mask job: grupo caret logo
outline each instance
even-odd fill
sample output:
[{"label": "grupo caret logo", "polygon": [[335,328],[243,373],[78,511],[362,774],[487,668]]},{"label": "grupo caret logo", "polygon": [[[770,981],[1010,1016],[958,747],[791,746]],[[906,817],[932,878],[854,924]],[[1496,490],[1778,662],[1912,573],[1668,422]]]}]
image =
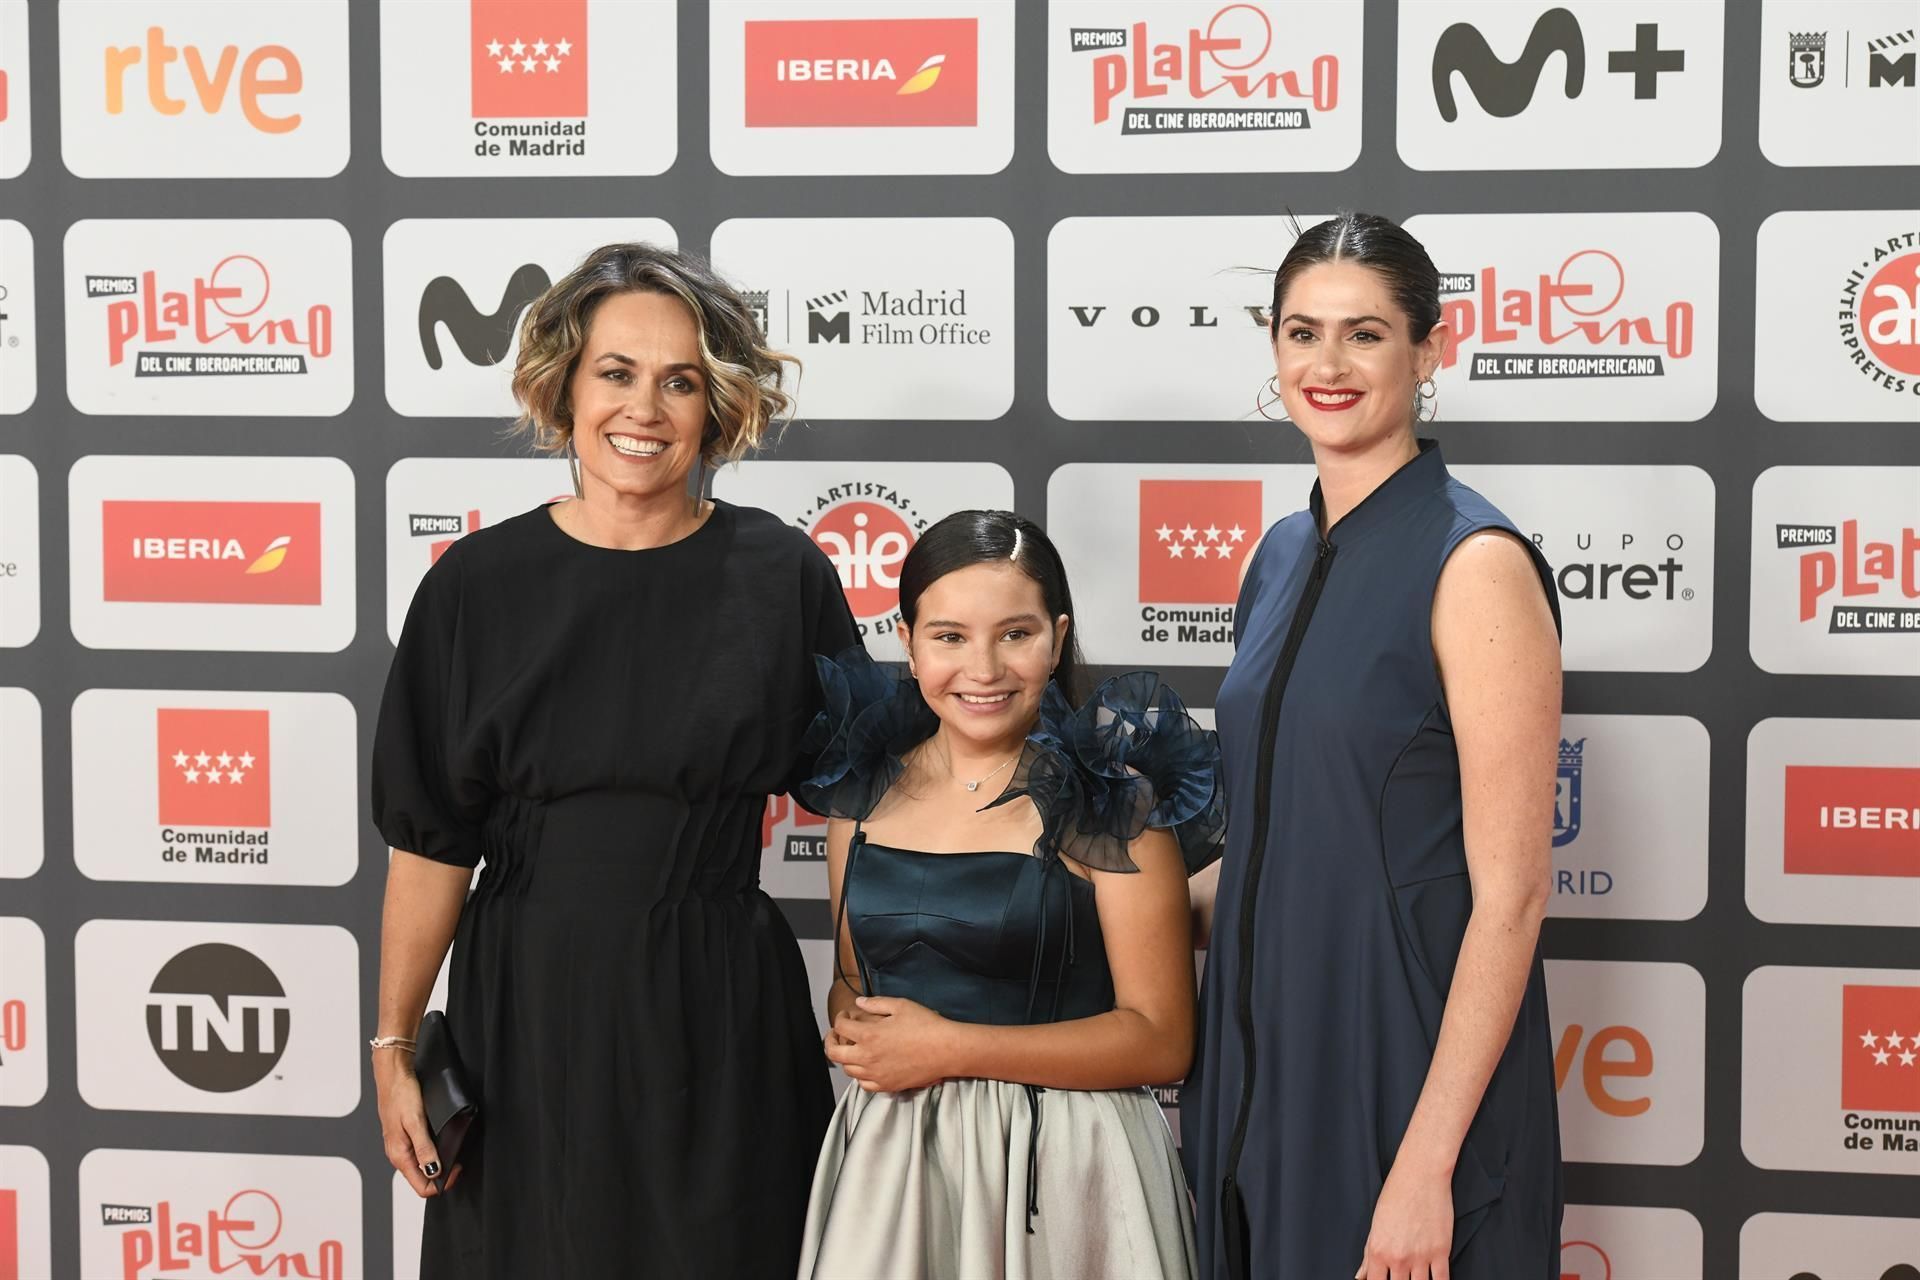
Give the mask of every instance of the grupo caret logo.
[{"label": "grupo caret logo", "polygon": [[321,504],[314,502],[238,502],[107,500],[101,506],[104,600],[111,602],[161,602],[211,604],[319,605],[322,598]]},{"label": "grupo caret logo", "polygon": [[1679,7],[1586,0],[1553,5],[1483,2],[1400,6],[1398,117],[1400,154],[1412,167],[1430,169],[1694,167],[1710,160],[1719,146],[1723,6],[1716,1]]},{"label": "grupo caret logo", "polygon": [[1078,0],[1049,7],[1049,144],[1054,164],[1068,172],[1196,172],[1339,169],[1351,163],[1359,148],[1360,15],[1349,6],[1334,4],[1217,3],[1206,6],[1139,0]]},{"label": "grupo caret logo", "polygon": [[977,19],[931,17],[927,18],[843,18],[746,21],[744,29],[744,118],[746,127],[972,127],[978,122],[979,38]]},{"label": "grupo caret logo", "polygon": [[207,1092],[232,1093],[258,1084],[270,1074],[285,1052],[292,1027],[292,1007],[279,978],[259,957],[244,948],[226,943],[206,943],[186,948],[164,964],[151,983],[146,1019],[149,1042],[162,1064],[181,1082]]},{"label": "grupo caret logo", "polygon": [[1422,238],[1441,268],[1442,318],[1451,331],[1438,376],[1440,414],[1471,420],[1592,420],[1649,415],[1671,420],[1695,420],[1710,411],[1717,394],[1718,231],[1709,218],[1691,213],[1571,214],[1475,218],[1431,214],[1409,219],[1409,231]]}]

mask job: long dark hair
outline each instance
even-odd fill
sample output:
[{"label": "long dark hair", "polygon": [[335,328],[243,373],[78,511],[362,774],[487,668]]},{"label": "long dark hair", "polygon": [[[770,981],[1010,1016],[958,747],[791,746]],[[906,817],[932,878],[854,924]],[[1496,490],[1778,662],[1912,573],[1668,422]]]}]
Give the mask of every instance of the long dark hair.
[{"label": "long dark hair", "polygon": [[1275,272],[1269,336],[1277,340],[1286,290],[1299,274],[1313,266],[1342,260],[1374,270],[1387,281],[1395,301],[1408,318],[1412,343],[1424,341],[1440,317],[1438,272],[1423,245],[1392,220],[1377,214],[1347,211],[1300,232]]},{"label": "long dark hair", "polygon": [[1056,547],[1037,524],[1010,511],[966,510],[942,518],[923,533],[902,562],[899,579],[899,602],[902,618],[910,629],[915,625],[919,598],[932,583],[952,572],[981,563],[1010,562],[1039,585],[1050,621],[1064,614],[1075,624],[1069,630],[1053,679],[1074,706],[1084,697],[1081,669],[1083,664],[1077,640],[1077,624],[1064,565]]}]

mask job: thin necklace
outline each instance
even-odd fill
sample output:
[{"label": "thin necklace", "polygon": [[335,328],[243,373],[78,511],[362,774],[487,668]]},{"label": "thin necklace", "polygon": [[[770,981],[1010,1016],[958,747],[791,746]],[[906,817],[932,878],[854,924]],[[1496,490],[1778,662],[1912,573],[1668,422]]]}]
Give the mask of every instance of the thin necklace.
[{"label": "thin necklace", "polygon": [[1019,756],[1010,757],[987,774],[976,780],[961,780],[950,772],[953,780],[959,782],[969,792],[976,792],[980,786],[1013,763]]}]

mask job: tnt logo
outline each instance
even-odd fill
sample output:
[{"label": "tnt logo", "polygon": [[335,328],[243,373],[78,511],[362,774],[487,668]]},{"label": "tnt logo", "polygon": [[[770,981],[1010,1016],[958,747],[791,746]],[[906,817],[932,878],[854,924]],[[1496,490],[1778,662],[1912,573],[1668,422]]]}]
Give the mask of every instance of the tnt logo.
[{"label": "tnt logo", "polygon": [[154,979],[146,1011],[149,1038],[156,1055],[174,1076],[194,1088],[221,1094],[245,1089],[265,1079],[283,1055],[291,1028],[291,1005],[278,978],[264,962],[239,946],[209,942],[186,949],[165,964]]}]

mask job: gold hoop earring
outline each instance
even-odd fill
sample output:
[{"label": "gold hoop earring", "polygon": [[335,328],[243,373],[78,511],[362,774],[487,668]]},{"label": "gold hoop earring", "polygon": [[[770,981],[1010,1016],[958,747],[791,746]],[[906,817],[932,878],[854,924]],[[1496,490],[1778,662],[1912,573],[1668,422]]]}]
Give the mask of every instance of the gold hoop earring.
[{"label": "gold hoop earring", "polygon": [[1416,422],[1432,422],[1437,416],[1437,385],[1430,376],[1416,383],[1414,408]]},{"label": "gold hoop earring", "polygon": [[1276,422],[1287,422],[1291,419],[1284,410],[1278,417],[1267,412],[1272,405],[1281,403],[1281,397],[1275,374],[1262,383],[1256,393],[1256,411],[1265,419]]},{"label": "gold hoop earring", "polygon": [[570,433],[566,443],[566,451],[575,499],[584,500],[584,493],[580,463],[573,439]]}]

